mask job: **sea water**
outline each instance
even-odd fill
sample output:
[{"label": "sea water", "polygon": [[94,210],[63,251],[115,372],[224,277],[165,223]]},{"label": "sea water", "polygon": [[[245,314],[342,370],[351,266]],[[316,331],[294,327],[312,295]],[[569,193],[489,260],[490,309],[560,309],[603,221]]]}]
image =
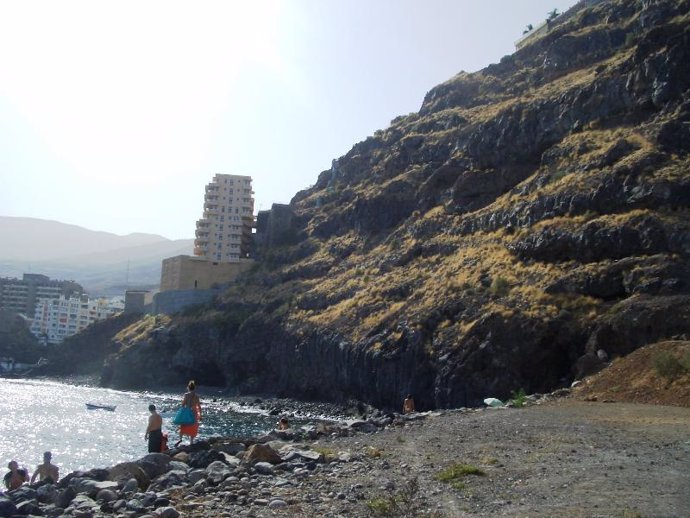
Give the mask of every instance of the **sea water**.
[{"label": "sea water", "polygon": [[[0,470],[6,467],[9,460],[15,460],[32,473],[41,462],[43,451],[51,451],[62,476],[74,471],[108,467],[125,461],[138,459],[147,454],[147,442],[144,437],[149,415],[148,405],[154,403],[164,419],[163,431],[168,433],[170,447],[179,439],[177,427],[172,424],[172,418],[179,407],[183,391],[178,394],[131,392],[75,385],[53,381],[0,378]],[[276,418],[257,408],[244,407],[228,399],[213,396],[212,392],[200,387],[197,391],[202,401],[202,418],[198,438],[217,436],[248,437],[266,432],[275,427]],[[92,403],[117,406],[115,411],[87,410],[86,403]]]}]

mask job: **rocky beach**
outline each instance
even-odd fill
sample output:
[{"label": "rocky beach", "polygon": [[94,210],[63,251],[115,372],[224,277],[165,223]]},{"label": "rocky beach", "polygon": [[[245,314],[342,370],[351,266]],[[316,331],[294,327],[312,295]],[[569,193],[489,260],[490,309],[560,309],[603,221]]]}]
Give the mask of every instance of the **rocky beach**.
[{"label": "rocky beach", "polygon": [[337,517],[395,516],[406,517],[517,516],[618,517],[687,517],[690,500],[686,490],[690,481],[690,408],[623,403],[587,402],[565,390],[553,395],[528,397],[523,408],[459,409],[401,415],[375,411],[365,418],[335,423],[321,423],[253,438],[214,438],[109,468],[67,474],[57,485],[25,486],[0,497],[0,516],[142,517],[213,516],[233,517],[312,516]]},{"label": "rocky beach", "polygon": [[[119,402],[117,420],[103,421],[117,466],[65,473],[56,485],[27,485],[0,496],[0,517],[35,516],[86,518],[266,517],[471,517],[690,518],[690,58],[690,0],[581,0],[537,30],[528,29],[514,52],[476,72],[461,72],[427,91],[418,111],[397,117],[338,157],[287,205],[277,204],[258,215],[250,267],[206,304],[171,313],[125,315],[97,323],[53,348],[39,376],[95,376],[102,390],[155,392],[174,383],[175,394],[192,378],[222,397],[244,397],[271,418],[250,432],[204,432],[197,443],[135,459],[143,449],[141,438],[121,440],[112,431],[129,411],[134,423],[147,403]],[[72,391],[65,397],[26,398],[26,403],[76,403]],[[290,417],[293,428],[264,434],[278,415]],[[32,420],[3,415],[8,437],[19,437],[14,424]],[[16,330],[7,351],[21,350],[29,336]],[[413,394],[418,412],[398,414],[406,394]],[[257,400],[257,394],[323,403]],[[488,396],[512,401],[510,405],[481,406]],[[133,456],[122,457],[116,446],[136,444]],[[74,433],[52,424],[62,440]],[[45,407],[36,408],[32,416],[46,415]],[[25,455],[24,437],[15,450]]]}]

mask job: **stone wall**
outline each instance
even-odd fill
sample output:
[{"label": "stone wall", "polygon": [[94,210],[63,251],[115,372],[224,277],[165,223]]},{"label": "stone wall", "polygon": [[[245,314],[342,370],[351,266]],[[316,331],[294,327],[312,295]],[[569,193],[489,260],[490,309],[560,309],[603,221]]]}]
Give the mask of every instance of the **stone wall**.
[{"label": "stone wall", "polygon": [[294,243],[296,235],[295,222],[295,217],[291,206],[284,204],[273,204],[269,211],[260,211],[257,217],[256,233],[254,236],[255,246],[254,255],[259,257],[262,249]]},{"label": "stone wall", "polygon": [[125,293],[125,305],[124,314],[132,314],[139,313],[141,314],[149,312],[153,298],[153,295],[151,291],[143,290],[127,290]]},{"label": "stone wall", "polygon": [[153,299],[152,314],[171,314],[179,312],[188,307],[196,305],[205,304],[211,302],[214,297],[222,291],[219,287],[218,289],[201,289],[171,290],[157,293]]}]

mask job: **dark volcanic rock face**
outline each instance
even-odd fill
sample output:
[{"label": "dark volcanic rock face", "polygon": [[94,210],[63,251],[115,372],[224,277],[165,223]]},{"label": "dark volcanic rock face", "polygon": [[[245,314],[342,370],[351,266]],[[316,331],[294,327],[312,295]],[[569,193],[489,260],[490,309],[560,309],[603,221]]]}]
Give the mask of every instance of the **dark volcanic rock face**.
[{"label": "dark volcanic rock face", "polygon": [[110,358],[103,382],[117,386],[169,384],[172,378],[229,386],[244,394],[265,392],[296,397],[338,400],[357,398],[379,406],[398,407],[406,393],[413,393],[420,408],[476,405],[486,396],[508,397],[513,390],[545,392],[601,367],[607,358],[628,353],[646,343],[690,334],[687,308],[690,295],[690,0],[616,1],[579,5],[553,22],[548,33],[478,73],[460,74],[427,93],[419,112],[396,118],[388,128],[359,143],[321,174],[313,188],[296,194],[292,202],[295,243],[262,250],[262,263],[203,313],[175,317],[154,332],[131,332],[119,353]]}]

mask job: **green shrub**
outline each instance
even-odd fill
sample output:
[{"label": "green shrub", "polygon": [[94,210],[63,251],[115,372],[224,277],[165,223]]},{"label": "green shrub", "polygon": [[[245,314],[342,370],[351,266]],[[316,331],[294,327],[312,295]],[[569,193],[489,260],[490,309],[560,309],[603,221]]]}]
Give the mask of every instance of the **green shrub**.
[{"label": "green shrub", "polygon": [[381,516],[393,518],[416,518],[420,516],[425,516],[429,518],[444,518],[440,512],[436,512],[429,514],[424,505],[424,500],[419,498],[418,494],[419,490],[419,486],[417,478],[413,478],[404,485],[398,493],[392,495],[374,498],[366,502],[370,516]]},{"label": "green shrub", "polygon": [[467,475],[485,476],[483,471],[475,466],[458,463],[450,466],[436,475],[437,479],[443,482],[451,483]]},{"label": "green shrub", "polygon": [[680,362],[683,367],[684,367],[686,371],[690,371],[690,350],[689,350],[685,352],[681,358]]},{"label": "green shrub", "polygon": [[517,392],[512,390],[511,394],[511,398],[510,402],[514,408],[521,408],[525,406],[527,395],[524,389],[520,388]]},{"label": "green shrub", "polygon": [[630,47],[636,44],[637,39],[636,35],[632,32],[630,32],[626,34],[625,39],[625,47]]},{"label": "green shrub", "polygon": [[[677,378],[688,370],[675,355],[668,351],[659,351],[652,356],[652,363],[654,368],[658,375],[669,380],[673,380]],[[685,362],[685,355],[683,359]]]},{"label": "green shrub", "polygon": [[556,182],[569,174],[567,170],[561,169],[559,169],[551,174],[551,181]]},{"label": "green shrub", "polygon": [[490,287],[490,291],[493,295],[500,296],[504,296],[508,294],[510,290],[510,285],[507,279],[503,277],[499,276],[493,279]]},{"label": "green shrub", "polygon": [[338,457],[338,453],[334,449],[327,447],[313,447],[313,451],[315,451],[323,456],[326,462],[330,462]]},{"label": "green shrub", "polygon": [[377,498],[367,501],[367,506],[370,510],[370,511],[376,515],[381,516],[391,515],[392,512],[395,506],[394,500],[385,498]]}]

